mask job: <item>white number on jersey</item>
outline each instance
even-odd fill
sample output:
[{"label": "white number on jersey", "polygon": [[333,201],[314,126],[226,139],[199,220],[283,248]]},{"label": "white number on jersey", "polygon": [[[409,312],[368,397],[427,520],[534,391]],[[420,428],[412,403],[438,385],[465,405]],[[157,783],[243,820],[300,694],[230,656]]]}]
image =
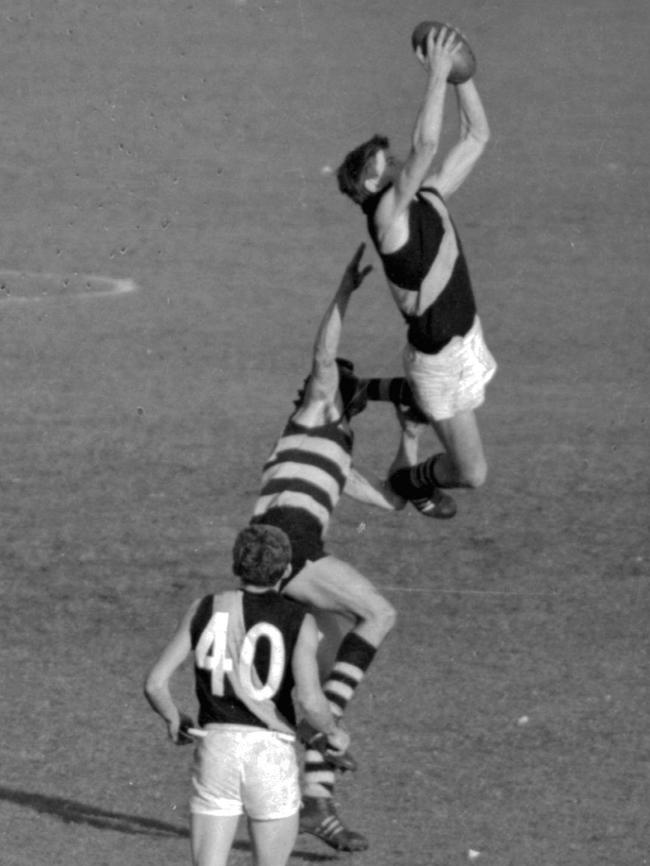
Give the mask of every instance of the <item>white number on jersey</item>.
[{"label": "white number on jersey", "polygon": [[[214,614],[201,635],[195,649],[195,664],[201,669],[211,671],[211,690],[214,696],[224,696],[224,676],[231,673],[239,682],[244,691],[255,701],[269,700],[276,694],[280,686],[285,668],[285,647],[281,631],[275,626],[266,622],[258,623],[246,633],[242,646],[239,659],[235,661],[227,656],[227,634],[229,614],[221,611]],[[259,679],[253,665],[258,641],[261,637],[266,637],[270,644],[270,653],[269,666],[266,683],[257,685]]]}]

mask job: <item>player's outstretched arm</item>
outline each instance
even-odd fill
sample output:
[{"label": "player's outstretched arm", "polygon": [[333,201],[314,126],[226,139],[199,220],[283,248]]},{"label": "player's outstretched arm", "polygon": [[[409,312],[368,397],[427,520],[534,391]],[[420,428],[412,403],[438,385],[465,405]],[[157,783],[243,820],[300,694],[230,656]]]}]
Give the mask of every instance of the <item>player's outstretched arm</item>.
[{"label": "player's outstretched arm", "polygon": [[378,481],[371,481],[356,469],[352,468],[347,478],[344,493],[349,497],[361,503],[392,511],[399,510],[405,507],[407,501],[398,495],[384,482]]},{"label": "player's outstretched arm", "polygon": [[181,715],[172,697],[169,686],[170,679],[183,662],[191,650],[191,640],[190,625],[199,602],[197,600],[188,610],[182,619],[174,635],[148,673],[144,685],[144,693],[147,700],[156,713],[160,715],[167,724],[169,737],[173,742],[178,743]]},{"label": "player's outstretched arm", "polygon": [[339,375],[336,360],[342,332],[342,324],[351,295],[359,288],[372,269],[372,265],[360,266],[365,249],[365,243],[361,243],[346,268],[337,290],[324,315],[317,331],[314,345],[311,376],[307,386],[305,402],[325,402],[334,400],[339,384]]},{"label": "player's outstretched arm", "polygon": [[383,198],[377,211],[376,219],[380,235],[390,244],[388,233],[392,224],[407,211],[410,202],[431,170],[431,164],[437,152],[442,129],[448,75],[453,64],[455,51],[459,50],[461,44],[452,28],[441,27],[437,32],[432,28],[427,38],[426,53],[419,49],[415,52],[420,62],[426,67],[428,75],[425,95],[414,125],[410,152],[393,187]]},{"label": "player's outstretched arm", "polygon": [[425,184],[435,187],[444,198],[448,197],[459,188],[473,169],[484,150],[490,138],[490,128],[483,104],[473,79],[455,86],[459,116],[459,136],[457,142],[450,150],[443,161],[439,170],[426,179]]},{"label": "player's outstretched arm", "polygon": [[328,701],[321,688],[317,658],[320,637],[314,617],[308,613],[304,618],[294,650],[292,661],[292,670],[296,688],[296,699],[305,720],[317,731],[325,733],[333,750],[342,753],[348,749],[350,740],[349,735],[337,722],[332,713]]}]

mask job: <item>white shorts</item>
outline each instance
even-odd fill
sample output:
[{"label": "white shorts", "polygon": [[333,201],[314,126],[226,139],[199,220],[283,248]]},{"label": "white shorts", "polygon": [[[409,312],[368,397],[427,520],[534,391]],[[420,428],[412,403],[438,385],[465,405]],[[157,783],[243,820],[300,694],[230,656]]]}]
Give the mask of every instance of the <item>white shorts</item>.
[{"label": "white shorts", "polygon": [[476,409],[484,402],[486,385],[497,371],[497,363],[485,344],[480,319],[476,316],[471,328],[464,337],[456,336],[437,354],[422,353],[408,344],[403,353],[404,369],[416,400],[423,412],[435,420],[441,420],[452,417],[459,411]]},{"label": "white shorts", "polygon": [[216,725],[205,729],[207,734],[196,745],[192,778],[194,793],[190,800],[190,811],[195,814],[218,816],[235,816],[243,814],[258,820],[272,820],[291,816],[299,810],[301,800],[298,765],[293,738],[289,735],[263,729],[237,725]]}]

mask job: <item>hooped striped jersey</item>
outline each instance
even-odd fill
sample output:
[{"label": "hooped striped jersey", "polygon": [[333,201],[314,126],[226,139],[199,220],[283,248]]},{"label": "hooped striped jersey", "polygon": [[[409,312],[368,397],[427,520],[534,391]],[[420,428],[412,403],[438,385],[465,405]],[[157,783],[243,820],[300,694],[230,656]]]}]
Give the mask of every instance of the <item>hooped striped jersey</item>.
[{"label": "hooped striped jersey", "polygon": [[328,527],[332,513],[343,491],[352,461],[353,434],[345,418],[313,428],[302,426],[290,418],[263,469],[261,490],[253,511],[254,518],[259,518],[272,509],[284,508],[299,509],[316,519],[324,536]]},{"label": "hooped striped jersey", "polygon": [[296,722],[292,693],[293,685],[292,660],[296,643],[305,615],[305,608],[272,590],[261,593],[236,590],[203,597],[191,622],[191,642],[194,655],[196,695],[199,703],[199,725],[212,723],[250,725],[293,734]]},{"label": "hooped striped jersey", "polygon": [[433,188],[421,188],[409,206],[409,238],[399,250],[386,254],[380,251],[374,216],[382,197],[390,186],[364,203],[369,233],[382,262],[390,289],[397,306],[408,324],[408,342],[423,353],[436,354],[455,336],[464,336],[472,326],[477,311],[469,273],[461,242],[443,199]]}]

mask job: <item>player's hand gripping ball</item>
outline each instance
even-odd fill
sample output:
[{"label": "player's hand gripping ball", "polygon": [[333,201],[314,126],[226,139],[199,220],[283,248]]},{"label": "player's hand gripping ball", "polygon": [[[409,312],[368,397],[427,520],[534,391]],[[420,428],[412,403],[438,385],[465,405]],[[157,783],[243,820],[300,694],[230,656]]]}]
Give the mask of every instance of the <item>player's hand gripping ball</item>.
[{"label": "player's hand gripping ball", "polygon": [[411,38],[412,47],[415,52],[420,47],[425,55],[426,53],[428,35],[432,27],[437,33],[441,27],[445,26],[456,34],[460,42],[460,48],[455,52],[453,65],[447,80],[450,84],[460,84],[469,80],[474,74],[476,70],[476,58],[465,36],[455,28],[436,21],[423,21],[414,28]]}]

